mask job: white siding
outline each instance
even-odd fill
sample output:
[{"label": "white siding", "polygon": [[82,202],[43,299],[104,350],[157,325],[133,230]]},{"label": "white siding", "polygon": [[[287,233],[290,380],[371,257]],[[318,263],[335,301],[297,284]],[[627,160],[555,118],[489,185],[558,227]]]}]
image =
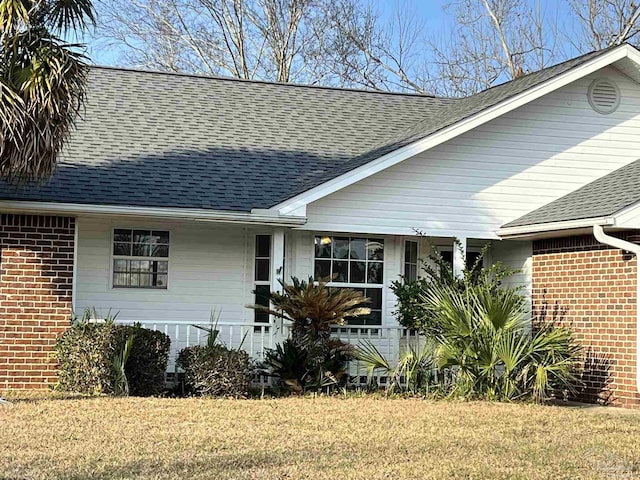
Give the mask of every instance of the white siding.
[{"label": "white siding", "polygon": [[[154,222],[128,219],[114,220],[78,218],[78,241],[76,309],[80,312],[87,307],[94,307],[103,315],[111,309],[113,313],[118,312],[120,320],[207,322],[213,308],[221,312],[221,321],[252,321],[253,312],[245,308],[246,304],[252,303],[253,253],[249,244],[250,237],[245,229],[236,227],[232,228],[207,224]],[[163,290],[111,288],[111,248],[112,228],[153,228],[171,230],[168,289]]]},{"label": "white siding", "polygon": [[[559,90],[444,144],[310,204],[307,209],[309,221],[304,229],[411,235],[416,227],[430,236],[484,238],[495,238],[495,231],[502,225],[640,157],[640,86],[611,67]],[[619,109],[611,115],[602,115],[593,111],[588,103],[586,93],[591,80],[600,76],[612,78],[620,88],[622,99]]]},{"label": "white siding", "polygon": [[500,261],[506,266],[519,272],[506,280],[504,284],[510,286],[523,286],[522,292],[527,299],[528,307],[531,307],[530,303],[532,291],[532,241],[503,240],[502,241],[494,241],[488,255],[488,260],[493,263]]}]

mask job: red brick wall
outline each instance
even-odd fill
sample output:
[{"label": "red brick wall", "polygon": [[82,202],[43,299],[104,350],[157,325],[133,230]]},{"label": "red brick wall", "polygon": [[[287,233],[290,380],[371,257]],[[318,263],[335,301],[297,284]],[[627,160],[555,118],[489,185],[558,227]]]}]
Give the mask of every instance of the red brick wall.
[{"label": "red brick wall", "polygon": [[51,361],[50,355],[57,336],[68,327],[72,306],[72,290],[75,219],[66,217],[0,214],[0,389],[11,388],[15,389],[44,388],[55,381],[56,372],[55,363]]},{"label": "red brick wall", "polygon": [[[561,322],[569,326],[585,349],[584,389],[581,393],[579,400],[625,406],[640,407],[640,396],[637,392],[635,376],[636,356],[636,258],[628,253],[599,244],[592,236],[583,236],[535,241],[533,247],[532,278],[533,283],[532,300],[535,311],[540,312],[546,297],[551,312],[555,306],[565,313],[559,315]],[[617,235],[631,241],[637,240],[630,235],[624,233]]]}]

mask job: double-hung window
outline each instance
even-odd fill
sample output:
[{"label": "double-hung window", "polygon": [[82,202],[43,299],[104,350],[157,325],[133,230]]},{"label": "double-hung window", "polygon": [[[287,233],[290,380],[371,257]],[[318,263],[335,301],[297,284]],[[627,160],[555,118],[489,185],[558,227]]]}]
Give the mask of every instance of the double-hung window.
[{"label": "double-hung window", "polygon": [[377,238],[325,236],[315,236],[314,279],[317,281],[330,278],[330,287],[347,287],[360,292],[371,300],[369,307],[372,313],[367,316],[350,319],[349,324],[366,325],[380,325],[382,321],[382,300],[384,272],[384,240]]},{"label": "double-hung window", "polygon": [[115,229],[113,236],[113,288],[134,288],[167,289],[168,273],[170,236],[168,231],[133,229]]},{"label": "double-hung window", "polygon": [[[255,240],[255,257],[254,274],[255,296],[255,305],[269,306],[269,295],[271,287],[271,235],[256,235]],[[255,323],[269,323],[269,314],[255,309],[254,318]]]}]

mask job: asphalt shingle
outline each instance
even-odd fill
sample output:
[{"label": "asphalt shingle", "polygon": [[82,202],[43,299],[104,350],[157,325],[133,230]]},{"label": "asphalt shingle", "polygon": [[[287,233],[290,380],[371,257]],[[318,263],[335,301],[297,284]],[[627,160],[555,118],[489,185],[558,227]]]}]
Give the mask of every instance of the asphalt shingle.
[{"label": "asphalt shingle", "polygon": [[503,228],[584,219],[610,216],[631,205],[640,201],[640,160],[637,160],[566,195],[503,226]]},{"label": "asphalt shingle", "polygon": [[270,207],[410,143],[425,137],[565,72],[603,53],[594,52],[463,99],[436,98],[423,95],[396,94],[269,83],[98,67],[90,68],[86,111],[61,155],[56,173],[46,183],[17,187],[0,182],[0,199],[92,204],[190,208],[241,211]]}]

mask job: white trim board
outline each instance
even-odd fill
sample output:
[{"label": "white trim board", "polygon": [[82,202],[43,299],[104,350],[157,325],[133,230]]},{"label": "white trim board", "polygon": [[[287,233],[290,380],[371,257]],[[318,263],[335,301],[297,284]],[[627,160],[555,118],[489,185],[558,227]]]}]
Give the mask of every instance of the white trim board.
[{"label": "white trim board", "polygon": [[211,222],[266,225],[279,226],[300,226],[306,223],[306,217],[278,214],[273,212],[265,213],[251,213],[197,209],[108,205],[75,204],[67,203],[16,201],[0,200],[0,210],[4,211],[46,213],[55,214],[100,214],[157,218],[183,219],[204,222]]},{"label": "white trim board", "polygon": [[271,208],[271,211],[284,215],[302,211],[306,205],[371,176],[414,156],[450,140],[569,84],[624,58],[628,58],[640,67],[640,53],[635,48],[625,44],[616,48],[525,91],[445,128],[422,139],[400,148],[381,157],[287,200]]}]

